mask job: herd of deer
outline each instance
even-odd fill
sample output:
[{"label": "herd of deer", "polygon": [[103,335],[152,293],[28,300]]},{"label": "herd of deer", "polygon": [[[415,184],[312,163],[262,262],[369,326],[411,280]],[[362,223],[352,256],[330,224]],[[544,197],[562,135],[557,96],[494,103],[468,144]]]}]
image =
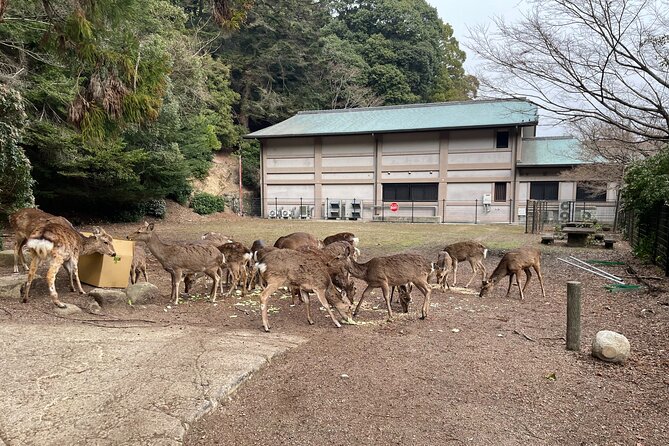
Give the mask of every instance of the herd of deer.
[{"label": "herd of deer", "polygon": [[[386,304],[388,319],[392,318],[391,300],[393,291],[397,287],[403,311],[407,313],[412,286],[417,287],[424,296],[420,319],[428,317],[432,288],[429,281],[434,277],[443,290],[456,285],[458,262],[468,261],[474,273],[465,286],[467,288],[480,272],[482,280],[481,297],[485,296],[501,278],[509,276],[508,296],[515,276],[521,300],[532,275],[531,268],[537,273],[544,298],[545,294],[540,267],[541,252],[538,248],[525,247],[506,253],[488,280],[483,262],[487,253],[487,248],[477,241],[458,242],[447,246],[438,254],[437,263],[430,262],[423,255],[405,253],[376,257],[364,263],[358,263],[358,238],[347,232],[335,234],[321,241],[311,234],[300,232],[281,237],[270,247],[260,240],[255,241],[250,249],[226,236],[209,232],[196,242],[163,242],[155,232],[154,224],[145,223],[140,228],[128,235],[127,239],[144,243],[152,254],[171,275],[171,297],[177,305],[182,280],[187,294],[197,274],[202,272],[213,280],[210,297],[215,303],[219,289],[223,292],[222,275],[227,270],[229,288],[228,297],[239,287],[243,294],[258,284],[264,287],[260,297],[263,326],[267,332],[270,328],[267,314],[269,297],[282,285],[289,284],[293,297],[298,296],[305,304],[308,322],[313,324],[309,301],[309,291],[314,293],[337,327],[342,326],[330,307],[336,310],[345,322],[352,323],[366,297],[376,288],[381,288]],[[28,278],[22,289],[23,302],[27,302],[31,285],[38,267],[43,260],[51,260],[46,278],[53,303],[61,308],[66,306],[58,299],[54,278],[62,265],[69,272],[71,290],[84,294],[78,275],[77,265],[79,256],[94,253],[116,256],[112,238],[100,228],[94,228],[92,236],[86,236],[77,231],[69,221],[34,208],[25,208],[9,216],[10,227],[15,234],[14,273],[18,272],[19,261],[28,272]],[[148,282],[145,250],[136,243],[130,275],[130,282],[135,284],[141,273]],[[367,285],[353,310],[355,288],[352,278],[362,279]],[[29,268],[21,251],[24,246],[30,249],[32,260]],[[522,271],[527,275],[525,284],[521,289],[519,276]],[[452,283],[447,282],[452,272]]]}]

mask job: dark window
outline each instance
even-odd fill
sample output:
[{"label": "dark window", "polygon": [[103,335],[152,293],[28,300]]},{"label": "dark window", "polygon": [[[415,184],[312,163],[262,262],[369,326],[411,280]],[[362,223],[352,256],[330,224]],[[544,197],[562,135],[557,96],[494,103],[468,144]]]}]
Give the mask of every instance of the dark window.
[{"label": "dark window", "polygon": [[558,200],[558,194],[559,182],[531,182],[530,187],[530,199],[539,200]]},{"label": "dark window", "polygon": [[383,185],[383,201],[438,201],[438,183],[387,183]]},{"label": "dark window", "polygon": [[509,146],[509,132],[507,131],[498,131],[496,135],[496,148],[508,148]]},{"label": "dark window", "polygon": [[576,197],[576,201],[606,201],[606,183],[586,182],[577,182]]},{"label": "dark window", "polygon": [[499,202],[501,202],[506,201],[507,193],[507,183],[505,182],[496,182],[494,186],[494,201]]}]

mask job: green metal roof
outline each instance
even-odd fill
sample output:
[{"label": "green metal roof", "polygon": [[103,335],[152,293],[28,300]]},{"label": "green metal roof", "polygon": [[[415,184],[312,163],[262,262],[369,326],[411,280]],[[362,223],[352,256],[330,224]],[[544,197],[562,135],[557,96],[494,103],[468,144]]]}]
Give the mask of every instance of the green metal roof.
[{"label": "green metal roof", "polygon": [[581,146],[577,139],[570,137],[539,137],[535,138],[524,138],[522,141],[522,151],[521,160],[516,164],[520,167],[525,166],[546,166],[550,165],[557,166],[585,164],[588,163],[579,157],[581,154]]},{"label": "green metal roof", "polygon": [[497,100],[477,100],[458,102],[436,103],[318,111],[304,111],[284,121],[264,129],[245,135],[246,138],[273,138],[330,135],[341,135],[441,130],[489,127],[520,126],[530,126],[538,124],[538,111],[535,105],[523,99],[499,99]]}]

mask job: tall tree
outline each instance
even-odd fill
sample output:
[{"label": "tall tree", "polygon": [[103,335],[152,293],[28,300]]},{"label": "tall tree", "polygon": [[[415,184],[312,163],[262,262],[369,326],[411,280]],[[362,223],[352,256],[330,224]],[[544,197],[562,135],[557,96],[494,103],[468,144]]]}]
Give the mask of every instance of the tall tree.
[{"label": "tall tree", "polygon": [[476,95],[476,84],[474,79],[465,77],[462,65],[466,56],[453,36],[451,27],[443,23],[437,14],[436,9],[423,0],[366,0],[362,1],[336,0],[331,2],[334,23],[329,30],[343,40],[350,42],[368,65],[365,74],[367,86],[384,100],[385,105],[449,99],[466,99]]},{"label": "tall tree", "polygon": [[609,140],[616,135],[608,131],[612,126],[626,137],[633,135],[637,141],[669,141],[669,46],[669,12],[664,1],[656,0],[551,0],[534,2],[534,8],[519,23],[507,23],[499,17],[492,28],[478,27],[471,32],[469,48],[487,62],[481,71],[491,75],[479,77],[484,85],[493,91],[507,95],[524,95],[551,113],[561,122],[578,125],[595,139]]}]

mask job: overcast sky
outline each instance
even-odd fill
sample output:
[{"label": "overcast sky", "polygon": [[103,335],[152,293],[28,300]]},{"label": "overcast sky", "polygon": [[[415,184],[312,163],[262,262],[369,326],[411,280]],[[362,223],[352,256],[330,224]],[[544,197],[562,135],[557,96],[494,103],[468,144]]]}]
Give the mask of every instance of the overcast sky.
[{"label": "overcast sky", "polygon": [[[494,17],[501,16],[508,22],[514,22],[522,19],[522,13],[530,9],[531,5],[529,1],[523,0],[426,0],[429,4],[436,8],[441,19],[453,27],[454,35],[460,43],[460,47],[467,53],[467,59],[465,63],[465,69],[467,73],[474,74],[477,61],[473,53],[463,45],[468,42],[466,37],[469,33],[467,28],[491,23]],[[564,135],[568,132],[562,128],[540,125],[538,129],[538,136],[553,136]],[[547,120],[540,117],[540,123]]]}]

